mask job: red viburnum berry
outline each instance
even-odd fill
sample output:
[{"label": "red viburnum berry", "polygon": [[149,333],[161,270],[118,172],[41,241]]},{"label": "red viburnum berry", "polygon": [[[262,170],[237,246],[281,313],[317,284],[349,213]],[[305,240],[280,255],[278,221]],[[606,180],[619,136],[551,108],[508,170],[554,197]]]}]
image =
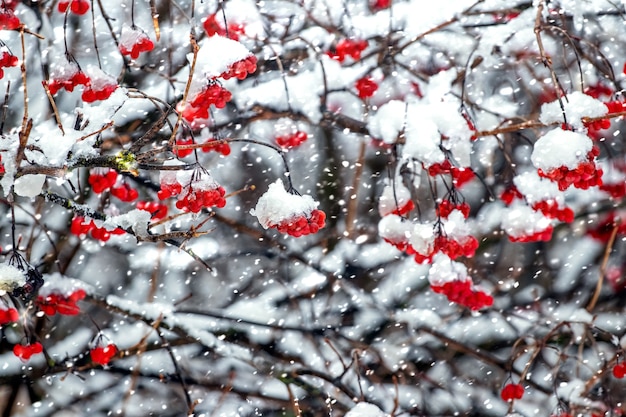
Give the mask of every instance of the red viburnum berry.
[{"label": "red viburnum berry", "polygon": [[371,5],[371,7],[375,10],[379,10],[389,8],[391,5],[391,1],[393,0],[374,0],[374,1]]},{"label": "red viburnum berry", "polygon": [[154,44],[152,41],[144,31],[138,28],[132,28],[127,25],[123,26],[119,42],[119,48],[122,55],[127,55],[136,60],[142,52],[148,52],[154,49]]},{"label": "red viburnum berry", "polygon": [[151,202],[139,201],[136,205],[137,209],[147,211],[151,214],[151,219],[154,221],[160,220],[166,217],[168,212],[168,208],[166,205],[155,202]]},{"label": "red viburnum berry", "polygon": [[598,186],[602,185],[602,170],[597,167],[593,160],[599,155],[599,150],[595,145],[587,155],[587,160],[581,162],[573,169],[563,166],[558,167],[546,172],[539,167],[538,172],[539,176],[555,181],[562,192],[571,186],[585,190],[593,186]]},{"label": "red viburnum berry", "polygon": [[13,351],[14,355],[24,362],[28,361],[33,355],[38,354],[43,352],[43,346],[38,341],[34,343],[25,345],[17,344],[13,347]]},{"label": "red viburnum berry", "polygon": [[613,366],[612,372],[614,377],[620,379],[624,378],[626,375],[626,363],[619,363]]},{"label": "red viburnum berry", "polygon": [[246,78],[248,74],[252,74],[256,71],[257,67],[257,59],[254,55],[250,55],[244,59],[235,62],[231,64],[227,70],[220,75],[220,77],[226,80],[232,78],[236,78],[242,80]]},{"label": "red viburnum berry", "polygon": [[177,157],[182,158],[192,154],[194,150],[192,149],[179,149],[178,146],[193,145],[194,141],[192,137],[187,137],[189,138],[180,138],[176,140],[176,143],[174,147],[173,152]]},{"label": "red viburnum berry", "polygon": [[90,350],[90,354],[92,361],[101,365],[108,365],[112,358],[117,354],[118,350],[117,345],[110,343],[105,346],[99,346],[95,347]]},{"label": "red viburnum berry", "polygon": [[493,305],[493,297],[485,292],[474,288],[470,279],[466,280],[457,280],[446,282],[440,285],[430,285],[433,292],[445,295],[449,301],[466,307],[474,311],[477,311],[490,306]]},{"label": "red viburnum berry", "polygon": [[209,119],[209,108],[212,104],[217,108],[224,108],[228,102],[232,99],[232,94],[220,84],[211,80],[207,85],[191,98],[189,102],[181,106],[180,110],[182,113],[184,119],[191,122],[197,119]]},{"label": "red viburnum berry", "polygon": [[470,207],[468,203],[464,203],[458,204],[453,203],[449,200],[444,200],[438,204],[437,211],[438,216],[442,218],[447,218],[453,210],[459,210],[467,220],[469,216],[470,211]]},{"label": "red viburnum berry", "polygon": [[599,188],[603,191],[607,193],[614,199],[620,199],[626,196],[626,183],[622,181],[623,182],[611,183],[605,183],[601,184]]},{"label": "red viburnum berry", "polygon": [[573,210],[567,207],[560,208],[558,204],[555,200],[549,200],[547,201],[540,201],[533,204],[532,207],[534,210],[542,212],[546,217],[556,219],[566,223],[570,223],[574,221],[574,214]]},{"label": "red viburnum berry", "polygon": [[309,216],[302,216],[296,217],[290,220],[286,220],[278,224],[272,225],[270,226],[277,229],[280,233],[287,234],[295,237],[299,237],[316,233],[325,226],[326,215],[322,210],[314,209]]},{"label": "red viburnum berry", "polygon": [[611,97],[613,94],[613,89],[601,83],[593,86],[589,86],[584,89],[584,94],[588,95],[598,100],[600,97]]},{"label": "red viburnum berry", "polygon": [[201,148],[203,152],[209,152],[214,151],[219,153],[224,156],[228,156],[231,152],[230,144],[226,141],[217,139],[210,139],[205,142]]},{"label": "red viburnum berry", "polygon": [[4,309],[0,309],[0,326],[2,326],[6,324],[15,322],[19,320],[19,312],[14,308],[9,308],[5,310]]},{"label": "red viburnum berry", "polygon": [[370,77],[364,77],[358,80],[357,79],[355,86],[358,92],[358,96],[362,99],[372,97],[378,88],[378,84]]},{"label": "red viburnum berry", "polygon": [[71,225],[70,232],[74,235],[78,236],[85,235],[91,231],[94,226],[92,220],[85,224],[85,218],[81,216],[77,216],[73,218]]},{"label": "red viburnum berry", "polygon": [[368,46],[368,42],[365,40],[361,40],[341,39],[336,45],[333,51],[329,51],[328,54],[331,58],[341,62],[345,61],[346,57],[348,56],[352,57],[355,61],[359,60],[363,51]]},{"label": "red viburnum berry", "polygon": [[90,81],[86,86],[81,96],[82,100],[87,103],[93,103],[91,102],[106,100],[117,90],[118,86],[116,79],[97,68],[92,68],[88,71],[91,77],[89,77]]},{"label": "red viburnum berry", "polygon": [[138,198],[138,191],[133,188],[126,182],[120,183],[122,184],[111,187],[111,194],[116,197],[122,201],[127,202],[132,202]]},{"label": "red viburnum berry", "polygon": [[514,200],[516,199],[520,199],[521,200],[525,198],[523,196],[514,184],[512,184],[508,187],[501,193],[500,198],[507,206],[511,205]]},{"label": "red viburnum berry", "polygon": [[227,37],[233,40],[239,40],[240,35],[245,34],[245,27],[244,25],[231,22],[227,22],[228,30],[223,27],[224,21],[216,14],[212,14],[202,21],[203,26],[209,37],[216,35],[223,36]]},{"label": "red viburnum berry", "polygon": [[66,12],[68,8],[75,14],[82,15],[86,14],[90,7],[89,1],[85,0],[63,0],[58,3],[58,11],[62,13]]},{"label": "red viburnum berry", "polygon": [[18,65],[18,58],[7,51],[3,51],[1,55],[0,56],[0,78],[4,77],[4,72],[3,68],[5,68],[14,67]]},{"label": "red viburnum berry", "polygon": [[80,307],[75,303],[85,298],[86,292],[82,289],[78,289],[67,295],[57,293],[53,293],[43,296],[41,295],[37,298],[36,302],[42,312],[47,315],[51,316],[57,313],[61,315],[76,315],[80,313]]},{"label": "red viburnum berry", "polygon": [[188,189],[176,203],[176,207],[182,210],[189,211],[197,213],[204,208],[215,207],[222,208],[226,206],[225,193],[225,189],[220,186],[213,188],[204,189],[202,188],[194,188],[192,184]]},{"label": "red viburnum berry", "polygon": [[91,171],[88,181],[92,188],[95,193],[99,194],[105,191],[114,186],[117,180],[118,175],[116,171],[111,169],[104,169],[96,168]]},{"label": "red viburnum berry", "polygon": [[12,9],[4,7],[0,11],[0,30],[14,30],[20,28],[21,22]]},{"label": "red viburnum berry", "polygon": [[509,402],[517,399],[521,399],[524,394],[524,390],[523,386],[519,384],[509,383],[504,386],[501,392],[501,398],[505,401]]},{"label": "red viburnum berry", "polygon": [[279,136],[275,138],[276,143],[283,148],[293,148],[298,146],[305,142],[308,138],[308,133],[301,131],[297,131],[290,135]]},{"label": "red viburnum berry", "polygon": [[83,72],[79,68],[75,63],[66,62],[65,65],[53,66],[48,83],[48,89],[52,95],[56,94],[60,89],[64,89],[67,91],[72,92],[76,86],[80,85],[87,86],[90,82],[89,77]]}]

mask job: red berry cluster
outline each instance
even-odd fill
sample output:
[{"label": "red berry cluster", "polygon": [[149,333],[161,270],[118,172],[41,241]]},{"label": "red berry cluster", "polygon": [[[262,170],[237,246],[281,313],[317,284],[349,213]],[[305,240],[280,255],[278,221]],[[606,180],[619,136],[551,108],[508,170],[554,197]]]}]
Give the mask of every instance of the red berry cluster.
[{"label": "red berry cluster", "polygon": [[571,223],[574,219],[574,214],[573,210],[567,207],[560,208],[558,204],[555,200],[549,200],[547,201],[540,201],[532,205],[532,207],[534,210],[542,212],[546,217],[556,219],[566,223]]},{"label": "red berry cluster", "polygon": [[493,297],[486,293],[473,287],[471,280],[457,280],[446,282],[441,285],[430,285],[433,292],[445,295],[449,301],[462,305],[474,311],[493,305]]},{"label": "red berry cluster", "polygon": [[33,355],[38,354],[43,352],[43,346],[38,341],[34,343],[25,345],[17,344],[13,347],[13,351],[14,355],[24,362],[28,361]]},{"label": "red berry cluster", "polygon": [[18,321],[19,317],[19,312],[14,308],[10,308],[6,310],[0,308],[0,326]]},{"label": "red berry cluster", "polygon": [[446,174],[451,175],[454,185],[458,188],[462,187],[466,183],[472,180],[475,176],[472,170],[468,167],[464,168],[453,167],[449,160],[446,159],[443,163],[436,163],[428,167],[428,174],[434,177],[434,176]]},{"label": "red berry cluster", "polygon": [[509,383],[504,386],[501,392],[501,398],[505,401],[509,402],[517,399],[521,399],[524,394],[524,390],[523,386],[519,384]]},{"label": "red berry cluster", "polygon": [[509,235],[509,240],[512,242],[518,242],[522,243],[544,241],[550,241],[552,236],[553,231],[553,227],[554,226],[550,225],[545,229],[528,235],[512,236]]},{"label": "red berry cluster", "polygon": [[233,40],[239,40],[240,35],[245,33],[245,28],[243,25],[230,22],[228,24],[228,31],[223,27],[220,21],[224,22],[222,19],[218,20],[217,14],[212,14],[203,21],[203,26],[209,37],[216,35],[227,37]]},{"label": "red berry cluster", "polygon": [[20,28],[21,22],[15,14],[13,9],[5,6],[0,8],[0,30],[14,30]]},{"label": "red berry cluster", "polygon": [[594,162],[595,157],[599,156],[599,150],[595,145],[587,155],[587,161],[580,162],[576,168],[570,169],[565,166],[553,169],[546,173],[542,169],[538,169],[538,174],[543,177],[558,183],[559,190],[563,191],[572,185],[576,188],[585,190],[593,186],[598,186],[602,184],[602,170],[597,168]]},{"label": "red berry cluster", "polygon": [[472,257],[477,249],[479,244],[476,238],[472,236],[466,236],[460,241],[455,240],[443,235],[438,235],[435,239],[433,252],[430,256],[431,260],[433,255],[439,252],[446,254],[449,258],[453,260],[463,256],[466,257]]},{"label": "red berry cluster", "polygon": [[293,148],[298,146],[305,142],[308,138],[308,133],[301,131],[297,131],[290,135],[285,135],[276,137],[275,140],[278,145],[283,148]]},{"label": "red berry cluster", "polygon": [[105,100],[111,96],[116,90],[118,86],[115,82],[111,80],[106,81],[97,83],[97,85],[92,82],[85,87],[81,96],[82,100],[87,103],[92,103],[92,102]]},{"label": "red berry cluster", "polygon": [[613,95],[613,89],[601,83],[593,86],[589,86],[584,89],[584,94],[585,94],[596,99],[603,97],[609,97]]},{"label": "red berry cluster", "polygon": [[210,139],[203,144],[202,148],[201,148],[203,152],[209,152],[214,151],[219,153],[225,156],[229,155],[231,153],[231,149],[229,144],[227,141],[215,139]]},{"label": "red berry cluster", "polygon": [[[49,90],[52,95],[56,94],[60,89],[64,89],[67,91],[72,92],[76,86],[81,85],[85,86],[89,84],[90,80],[88,76],[78,68],[77,64],[70,64],[70,71],[62,74],[57,78],[51,78],[48,85]],[[71,70],[75,68],[75,71]]]},{"label": "red berry cluster", "polygon": [[95,193],[99,194],[105,191],[114,186],[117,180],[118,174],[115,170],[111,169],[95,169],[91,171],[89,176],[88,181],[92,188]]},{"label": "red berry cluster", "polygon": [[358,80],[357,79],[355,86],[358,92],[358,96],[362,99],[372,97],[378,88],[378,84],[370,77],[364,77]]},{"label": "red berry cluster", "polygon": [[365,40],[360,40],[342,39],[336,44],[335,49],[328,52],[328,54],[331,58],[336,60],[342,62],[349,56],[358,61],[360,59],[362,51],[366,49],[369,43]]},{"label": "red berry cluster", "polygon": [[190,211],[196,214],[204,208],[214,207],[222,208],[226,205],[225,194],[225,189],[219,185],[217,188],[209,189],[195,189],[191,186],[188,191],[181,199],[180,196],[176,204],[176,208],[186,211]]},{"label": "red berry cluster", "polygon": [[86,14],[90,7],[89,1],[85,0],[61,0],[58,4],[58,11],[62,13],[66,12],[68,8],[75,14],[82,15]]},{"label": "red berry cluster", "polygon": [[4,74],[4,72],[3,68],[13,67],[17,66],[18,62],[18,58],[7,51],[3,51],[0,57],[0,78],[3,78]]},{"label": "red berry cluster", "polygon": [[[136,60],[142,52],[148,52],[154,49],[154,44],[145,32],[139,29],[133,29],[125,27],[122,33],[122,40],[119,47],[122,55],[127,55]],[[125,35],[127,38],[127,42],[124,42]]]},{"label": "red berry cluster", "polygon": [[190,184],[183,187],[178,181],[175,175],[173,176],[163,176],[161,180],[161,189],[157,194],[160,200],[175,196],[179,196],[175,206],[179,209],[192,212],[197,213],[204,208],[215,207],[222,208],[226,205],[225,194],[225,189],[216,183],[209,185],[201,179],[196,181],[192,180]]},{"label": "red berry cluster", "polygon": [[228,90],[224,88],[218,82],[211,81],[208,85],[201,90],[188,104],[183,107],[182,112],[184,119],[190,122],[196,119],[208,119],[209,115],[209,108],[212,104],[217,108],[224,108],[227,102],[231,100],[232,95]]},{"label": "red berry cluster", "polygon": [[626,222],[623,221],[622,217],[614,212],[610,212],[607,217],[600,222],[592,229],[588,230],[587,234],[591,237],[599,241],[604,242],[608,242],[611,236],[616,225],[618,226],[617,234],[622,235],[626,234]]},{"label": "red berry cluster", "polygon": [[100,228],[96,226],[92,219],[89,223],[85,223],[85,218],[81,216],[77,216],[73,218],[70,229],[70,231],[72,234],[80,237],[89,233],[91,234],[92,238],[105,242],[109,240],[112,235],[120,235],[125,233],[124,229],[118,228],[110,231],[105,228]]},{"label": "red berry cluster", "polygon": [[248,74],[252,74],[256,71],[257,67],[257,58],[253,55],[249,55],[249,56],[230,65],[228,69],[219,76],[226,80],[232,78],[236,78],[242,80],[246,78]]},{"label": "red berry cluster", "polygon": [[297,237],[303,236],[316,233],[325,226],[326,214],[322,211],[317,209],[313,209],[308,217],[303,215],[289,220],[285,220],[278,224],[270,224],[269,227],[275,228],[281,233]]},{"label": "red berry cluster", "polygon": [[79,289],[68,295],[54,293],[44,296],[39,296],[36,301],[39,308],[43,313],[49,316],[53,316],[57,313],[61,315],[76,315],[80,313],[80,307],[75,303],[85,298],[86,294],[85,290]]},{"label": "red berry cluster", "polygon": [[118,185],[111,187],[111,194],[116,197],[120,200],[126,202],[132,202],[138,198],[138,191],[133,188],[127,183],[125,181]]},{"label": "red berry cluster", "polygon": [[626,363],[621,362],[623,363],[618,363],[613,367],[612,372],[614,377],[620,379],[624,378],[626,375]]},{"label": "red berry cluster", "polygon": [[464,203],[458,204],[454,203],[451,201],[446,199],[439,203],[437,207],[437,213],[439,217],[443,218],[447,218],[452,211],[457,210],[461,212],[466,219],[469,217],[470,207],[468,203]]},{"label": "red berry cluster", "polygon": [[107,365],[113,357],[117,354],[118,350],[117,345],[110,343],[105,346],[98,346],[90,350],[90,354],[92,361],[101,365]]},{"label": "red berry cluster", "polygon": [[166,205],[155,202],[151,202],[139,201],[136,205],[136,209],[147,211],[152,215],[151,219],[155,221],[160,220],[166,217],[168,212],[168,208]]}]

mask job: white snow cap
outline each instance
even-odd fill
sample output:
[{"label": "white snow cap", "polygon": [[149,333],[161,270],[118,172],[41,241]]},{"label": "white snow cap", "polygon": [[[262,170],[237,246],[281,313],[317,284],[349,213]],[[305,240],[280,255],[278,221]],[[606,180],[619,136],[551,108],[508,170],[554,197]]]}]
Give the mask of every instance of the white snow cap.
[{"label": "white snow cap", "polygon": [[587,154],[593,149],[593,142],[589,137],[581,133],[556,128],[550,131],[536,141],[531,157],[531,161],[536,168],[547,172],[565,165],[569,169],[575,169],[579,163],[587,160]]},{"label": "white snow cap", "polygon": [[554,182],[548,179],[540,177],[536,171],[530,171],[516,176],[513,180],[514,183],[519,192],[525,197],[529,205],[532,205],[539,202],[553,200],[560,206],[564,205],[565,201],[563,192],[559,190],[558,185]]},{"label": "white snow cap", "polygon": [[446,255],[440,252],[433,257],[433,261],[429,271],[428,278],[430,285],[440,286],[448,282],[472,280],[468,277],[466,265],[452,260]]},{"label": "white snow cap", "polygon": [[41,174],[28,174],[30,175],[25,175],[16,179],[14,183],[14,190],[17,195],[24,197],[28,197],[33,198],[40,194],[46,179],[46,176]]},{"label": "white snow cap", "polygon": [[[584,128],[582,117],[599,117],[608,114],[608,108],[600,101],[592,97],[581,92],[576,91],[569,94],[561,99],[565,112],[568,124],[577,129]],[[540,120],[543,124],[559,123],[564,121],[563,114],[559,101],[555,101],[542,105],[541,109]]]},{"label": "white snow cap", "polygon": [[24,272],[16,267],[7,263],[2,263],[0,266],[0,296],[12,291],[19,287],[25,285],[26,281],[26,277]]},{"label": "white snow cap", "polygon": [[381,218],[378,227],[379,235],[384,238],[392,242],[407,242],[410,238],[412,233],[411,232],[414,226],[412,222],[404,220],[402,217],[394,214],[390,214]]},{"label": "white snow cap", "polygon": [[[215,78],[227,70],[234,63],[242,60],[252,55],[244,45],[237,41],[224,37],[215,35],[204,39],[201,43],[200,51],[198,51],[196,65],[196,74],[201,78]],[[193,54],[188,54],[189,63],[193,61]]]},{"label": "white snow cap", "polygon": [[134,45],[137,44],[140,38],[149,37],[140,29],[134,29],[129,26],[125,24],[123,25],[119,42],[121,47],[125,47],[127,49],[131,50]]},{"label": "white snow cap", "polygon": [[501,226],[507,235],[516,238],[524,236],[529,236],[546,230],[551,224],[551,220],[543,215],[542,213],[534,210],[524,203],[518,202],[505,209],[502,221]]},{"label": "white snow cap", "polygon": [[312,211],[317,207],[319,203],[313,200],[312,196],[304,195],[295,195],[288,192],[285,188],[281,179],[269,185],[268,191],[260,197],[255,208],[250,211],[252,215],[257,217],[261,225],[266,229],[270,227],[303,215],[308,218]]},{"label": "white snow cap", "polygon": [[373,404],[364,402],[360,402],[347,413],[346,413],[344,417],[388,417],[380,408]]}]

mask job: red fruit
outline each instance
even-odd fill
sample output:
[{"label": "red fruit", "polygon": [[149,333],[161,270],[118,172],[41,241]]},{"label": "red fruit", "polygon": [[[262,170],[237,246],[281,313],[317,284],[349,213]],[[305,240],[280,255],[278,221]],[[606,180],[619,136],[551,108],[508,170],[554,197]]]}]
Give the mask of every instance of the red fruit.
[{"label": "red fruit", "polygon": [[615,378],[621,379],[625,377],[626,375],[626,363],[617,363],[613,368],[612,372]]},{"label": "red fruit", "polygon": [[67,296],[60,294],[52,293],[46,296],[39,296],[36,302],[40,309],[45,314],[50,316],[58,313],[62,315],[76,315],[80,313],[80,307],[75,303],[85,298],[86,294],[84,290],[79,289]]},{"label": "red fruit", "polygon": [[329,51],[328,54],[331,58],[341,62],[345,60],[348,55],[357,61],[360,59],[362,51],[368,46],[368,42],[365,40],[360,40],[342,39],[337,43],[335,47],[335,51]]},{"label": "red fruit", "polygon": [[593,186],[602,186],[602,170],[597,168],[594,162],[595,158],[599,155],[599,149],[594,146],[587,156],[587,161],[580,162],[576,168],[570,169],[565,166],[561,166],[553,169],[546,173],[542,169],[538,169],[538,175],[547,178],[557,183],[560,190],[564,191],[572,185],[576,188],[585,190]]},{"label": "red fruit", "polygon": [[90,350],[90,354],[92,361],[101,365],[107,365],[110,361],[116,354],[118,351],[116,344],[109,344],[105,346],[99,346],[94,348]]},{"label": "red fruit", "polygon": [[15,15],[13,10],[8,8],[3,8],[0,12],[0,30],[14,30],[20,27],[21,23],[18,17]]},{"label": "red fruit", "polygon": [[192,137],[187,137],[189,138],[181,138],[176,140],[176,145],[173,150],[173,152],[177,157],[182,158],[192,154],[194,150],[192,149],[178,149],[177,146],[193,145],[194,141]]},{"label": "red fruit", "polygon": [[433,292],[446,295],[449,301],[462,305],[474,311],[493,305],[493,297],[483,291],[477,290],[473,287],[471,280],[467,280],[456,280],[445,283],[441,285],[430,285]]},{"label": "red fruit", "polygon": [[122,201],[127,202],[132,202],[138,198],[138,191],[129,186],[125,181],[119,186],[115,186],[111,188],[111,194],[116,197]]},{"label": "red fruit", "polygon": [[124,25],[121,36],[119,48],[122,55],[128,55],[133,59],[137,59],[142,52],[148,52],[154,49],[154,44],[150,39],[147,34],[140,29],[136,28],[134,29]]},{"label": "red fruit", "polygon": [[375,0],[371,7],[376,10],[384,9],[390,7],[391,5],[391,0]]},{"label": "red fruit", "polygon": [[115,170],[110,169],[106,170],[98,169],[94,169],[90,175],[88,181],[92,188],[95,193],[99,194],[112,187],[116,183],[118,174]]},{"label": "red fruit", "polygon": [[85,218],[80,216],[75,216],[72,221],[70,231],[72,234],[77,236],[86,235],[94,226],[93,222],[85,223]]},{"label": "red fruit", "polygon": [[470,207],[468,203],[455,204],[448,200],[444,200],[438,205],[437,210],[438,216],[442,218],[447,218],[453,210],[459,210],[467,220],[469,216],[470,211]]},{"label": "red fruit", "polygon": [[308,138],[308,133],[300,131],[296,131],[296,132],[290,135],[280,136],[275,138],[277,144],[283,148],[293,148],[298,146],[305,142]]},{"label": "red fruit", "polygon": [[19,312],[14,308],[10,308],[6,310],[0,309],[0,326],[18,321],[19,319]]},{"label": "red fruit", "polygon": [[245,33],[245,28],[243,25],[230,22],[228,24],[228,32],[222,25],[224,24],[223,19],[219,17],[214,13],[206,18],[203,22],[203,26],[209,36],[219,35],[220,36],[227,36],[231,39],[238,40],[240,35]]},{"label": "red fruit", "polygon": [[523,385],[510,383],[503,387],[501,394],[501,398],[505,401],[509,402],[518,399],[522,399],[524,392],[524,388],[521,386]]},{"label": "red fruit", "polygon": [[355,86],[358,92],[358,96],[362,99],[368,98],[373,96],[375,92],[378,88],[378,84],[370,77],[365,77],[360,79],[356,82]]},{"label": "red fruit", "polygon": [[296,237],[300,237],[305,235],[317,233],[322,228],[325,226],[325,220],[326,216],[324,212],[315,208],[308,217],[301,216],[288,220],[284,221],[279,224],[274,224],[269,226],[276,228],[279,232]]},{"label": "red fruit", "polygon": [[541,201],[533,204],[532,208],[537,211],[541,211],[546,217],[557,219],[563,222],[568,223],[572,223],[575,217],[573,210],[567,207],[559,208],[558,204],[553,200],[549,200],[547,201]]},{"label": "red fruit", "polygon": [[509,240],[512,242],[516,242],[527,243],[527,242],[550,241],[552,236],[553,230],[553,226],[551,225],[542,231],[538,231],[529,235],[524,235],[513,237],[515,236],[509,236]]},{"label": "red fruit", "polygon": [[227,80],[231,78],[236,78],[242,80],[246,78],[248,74],[251,74],[255,72],[257,67],[257,59],[253,54],[243,59],[232,64],[231,64],[227,71],[224,72],[219,76]]},{"label": "red fruit", "polygon": [[42,353],[43,348],[40,342],[34,342],[36,343],[24,345],[18,344],[13,347],[13,351],[14,355],[24,362],[28,361],[32,355]]},{"label": "red fruit", "polygon": [[225,141],[221,140],[213,139],[209,139],[201,148],[203,152],[207,152],[214,151],[220,153],[224,156],[231,154],[231,149],[229,143]]},{"label": "red fruit", "polygon": [[162,219],[166,217],[168,212],[168,209],[166,205],[155,202],[148,202],[140,201],[136,204],[137,209],[146,211],[150,212],[152,216],[151,219],[156,221]]}]

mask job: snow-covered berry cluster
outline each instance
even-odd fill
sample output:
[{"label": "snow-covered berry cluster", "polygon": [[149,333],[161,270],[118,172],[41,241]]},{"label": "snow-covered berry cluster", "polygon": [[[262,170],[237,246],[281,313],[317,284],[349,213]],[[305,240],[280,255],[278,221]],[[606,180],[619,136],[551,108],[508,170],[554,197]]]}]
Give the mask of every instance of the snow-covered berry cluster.
[{"label": "snow-covered berry cluster", "polygon": [[245,33],[245,27],[243,24],[232,21],[227,22],[227,30],[224,26],[224,20],[214,13],[205,18],[202,23],[205,30],[210,37],[215,35],[227,37],[233,40],[238,41],[241,35]]},{"label": "snow-covered berry cluster", "polygon": [[121,34],[119,42],[119,48],[122,55],[127,55],[136,60],[142,52],[148,52],[154,49],[154,44],[145,32],[139,28],[124,25]]},{"label": "snow-covered berry cluster", "polygon": [[429,175],[434,177],[440,175],[450,175],[452,179],[453,184],[458,188],[462,187],[462,186],[476,177],[472,170],[468,167],[457,167],[452,165],[450,161],[447,158],[444,162],[440,163],[436,163],[428,167],[427,171]]},{"label": "snow-covered berry cluster", "polygon": [[281,179],[279,179],[270,185],[267,192],[260,197],[255,208],[251,210],[251,214],[257,217],[260,223],[265,229],[272,228],[276,228],[279,232],[293,236],[298,237],[316,233],[325,226],[325,222],[326,216],[324,212],[316,208],[318,203],[314,201],[312,197],[305,195],[304,196],[288,192],[285,188]]},{"label": "snow-covered berry cluster", "polygon": [[88,220],[84,217],[80,216],[75,216],[72,221],[70,228],[71,233],[76,236],[83,237],[89,233],[94,239],[104,242],[108,241],[111,237],[111,235],[121,235],[127,232],[120,228],[114,228],[110,231],[105,227],[100,227],[92,220]]},{"label": "snow-covered berry cluster", "polygon": [[81,97],[84,102],[89,103],[109,98],[118,87],[117,81],[111,76],[107,74],[98,68],[94,67],[88,68],[88,74],[82,71],[76,62],[65,60],[60,63],[56,63],[52,66],[49,79],[47,83],[50,94],[55,95],[61,88],[71,93],[75,87],[82,85],[84,88]]},{"label": "snow-covered berry cluster", "polygon": [[226,205],[225,190],[213,179],[209,173],[203,170],[197,170],[189,171],[182,170],[178,171],[162,171],[160,177],[160,190],[158,193],[159,200],[163,200],[172,197],[177,197],[176,206],[179,210],[189,211],[196,213],[200,212],[203,208],[217,207],[222,208]]}]

